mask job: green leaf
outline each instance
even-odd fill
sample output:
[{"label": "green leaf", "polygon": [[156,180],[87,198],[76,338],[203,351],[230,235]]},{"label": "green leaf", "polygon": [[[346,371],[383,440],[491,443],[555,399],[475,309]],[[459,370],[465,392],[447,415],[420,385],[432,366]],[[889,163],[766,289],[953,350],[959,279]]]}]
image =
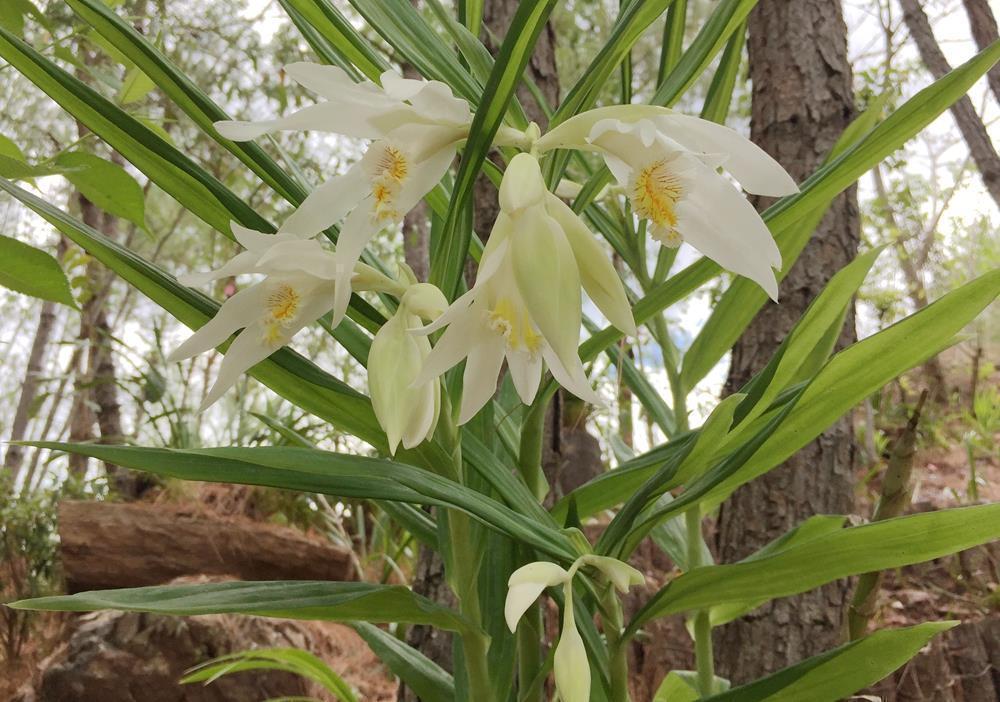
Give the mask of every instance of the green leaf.
[{"label": "green leaf", "polygon": [[[815,515],[746,558],[745,561],[754,560],[776,554],[793,546],[818,537],[840,531],[846,521],[846,517],[838,515]],[[711,607],[710,612],[710,620],[713,627],[727,623],[748,613],[768,600],[753,600],[755,601],[732,602]]]},{"label": "green leaf", "polygon": [[140,69],[133,65],[127,71],[117,98],[120,104],[127,105],[139,101],[146,97],[151,91],[157,87],[155,82]]},{"label": "green leaf", "polygon": [[66,169],[64,174],[80,193],[98,207],[108,213],[130,221],[145,229],[145,202],[142,187],[120,166],[93,154],[82,152],[63,152],[54,160],[57,165]]},{"label": "green leaf", "polygon": [[72,10],[97,32],[105,43],[116,50],[154,83],[206,133],[237,157],[271,187],[295,205],[300,204],[307,194],[306,189],[286,173],[260,146],[253,142],[233,142],[221,138],[215,131],[213,122],[230,119],[229,115],[199,88],[146,38],[99,0],[67,0]]},{"label": "green leaf", "polygon": [[32,445],[108,460],[118,465],[183,479],[258,485],[347,497],[395,501],[454,508],[467,513],[487,526],[555,557],[570,561],[574,553],[567,538],[553,527],[533,521],[474,490],[425,470],[388,460],[291,447],[220,448],[183,450],[85,444],[39,442]]},{"label": "green leaf", "polygon": [[326,0],[282,0],[282,4],[293,7],[347,62],[353,64],[370,80],[378,82],[381,73],[390,68],[388,64],[371,45],[331,3]]},{"label": "green leaf", "polygon": [[[52,224],[69,238],[126,281],[189,327],[197,329],[215,314],[219,306],[205,296],[179,284],[173,277],[112,240],[43,200],[1,178],[0,189],[12,195]],[[324,372],[312,363],[290,349],[285,347],[251,369],[250,374],[299,407],[378,447],[385,448],[385,438],[374,416],[369,399]]]},{"label": "green leaf", "polygon": [[[768,297],[758,285],[744,277],[736,277],[713,309],[712,313],[685,354],[682,371],[684,387],[693,388],[731,348],[759,311],[768,302]],[[809,241],[826,212],[830,201],[825,201],[777,239],[783,262],[782,269],[778,274],[779,283],[790,270]],[[840,136],[824,162],[834,158],[855,143],[872,129],[882,113],[883,103],[877,100],[849,125]]]},{"label": "green leaf", "polygon": [[374,30],[425,78],[438,80],[448,85],[459,95],[475,106],[483,93],[481,86],[458,60],[454,53],[446,49],[446,44],[415,8],[411,0],[349,0],[351,4]]},{"label": "green leaf", "polygon": [[[26,159],[23,153],[16,143],[9,138],[1,134],[0,135],[0,156],[5,156],[9,158],[22,163],[26,163]],[[9,177],[1,173],[0,174],[4,177]]]},{"label": "green leaf", "polygon": [[139,121],[44,57],[26,43],[0,28],[0,55],[71,114],[79,120],[191,212],[225,235],[231,238],[230,221],[235,220],[246,226],[264,231],[273,231],[273,227],[217,180]]},{"label": "green leaf", "polygon": [[454,298],[461,280],[472,234],[471,223],[467,206],[475,182],[511,99],[531,56],[536,42],[554,5],[556,0],[546,0],[539,2],[524,2],[520,4],[511,22],[483,94],[490,96],[490,100],[476,111],[454,186],[446,220],[439,239],[432,253],[430,281],[442,289],[449,299]]},{"label": "green leaf", "polygon": [[[784,235],[793,229],[798,222],[854,182],[862,175],[924,128],[967,91],[1000,57],[1000,41],[996,41],[985,50],[914,96],[853,146],[816,172],[801,185],[799,194],[781,199],[762,215],[781,245]],[[654,288],[633,307],[636,323],[642,324],[718,274],[720,268],[707,259],[703,258]],[[594,335],[581,346],[581,357],[590,361],[622,335],[612,327],[608,327]],[[592,178],[573,205],[579,211],[587,202],[584,193],[596,193],[603,184]],[[544,391],[548,394],[555,391],[555,384],[549,382]]]},{"label": "green leaf", "polygon": [[[699,689],[696,671],[674,670],[667,674],[662,681],[654,696],[653,702],[695,702],[702,699]],[[713,683],[713,691],[718,693],[728,690],[730,686],[729,681],[723,678],[715,677]]]},{"label": "green leaf", "polygon": [[226,675],[238,672],[257,670],[278,670],[302,676],[314,681],[343,702],[358,702],[350,686],[334,671],[319,658],[308,651],[292,648],[262,648],[233,653],[215,658],[191,669],[180,682],[185,683],[203,682],[207,685]]},{"label": "green leaf", "polygon": [[[774,367],[762,375],[762,383],[766,377],[766,385],[751,393],[748,402],[753,408],[748,416],[744,410],[738,418],[741,423],[747,422],[768,408],[781,391],[787,388],[793,380],[799,377],[803,364],[809,361],[816,364],[816,360],[810,356],[818,347],[830,353],[833,347],[822,343],[832,335],[835,339],[840,333],[846,311],[884,247],[878,247],[860,255],[833,276],[818,296],[812,301],[803,315],[783,341],[780,350],[775,354]],[[821,366],[827,360],[825,356],[818,362]]]},{"label": "green leaf", "polygon": [[729,112],[736,80],[742,61],[747,31],[745,23],[734,31],[727,44],[706,95],[705,101],[701,114],[702,118],[721,124],[725,122]]},{"label": "green leaf", "polygon": [[757,681],[708,698],[713,702],[796,702],[804,700],[811,702],[833,702],[847,698],[884,678],[918,653],[932,637],[957,625],[954,620],[921,624],[911,627],[881,631],[809,659]]},{"label": "green leaf", "polygon": [[76,308],[67,278],[56,259],[47,253],[10,237],[0,236],[0,285],[21,293],[37,298],[67,305]]},{"label": "green leaf", "polygon": [[646,0],[625,5],[611,30],[610,36],[559,105],[549,124],[550,129],[592,106],[614,70],[618,66],[645,31],[667,8],[675,0]]},{"label": "green leaf", "polygon": [[382,662],[424,702],[453,702],[455,695],[453,677],[417,650],[382,629],[364,622],[349,624],[365,641]]},{"label": "green leaf", "polygon": [[636,615],[628,628],[633,631],[644,622],[670,614],[732,603],[767,600],[801,593],[843,577],[904,566],[930,560],[987,542],[1000,537],[1000,503],[917,514],[829,532],[777,550],[765,556],[750,558],[738,563],[697,568],[678,577],[656,593]]},{"label": "green leaf", "polygon": [[[808,384],[793,413],[760,448],[748,465],[713,488],[705,499],[712,504],[719,502],[739,486],[779,465],[792,454],[817,436],[866,397],[907,370],[918,365],[952,343],[955,336],[1000,294],[1000,270],[995,270],[953,290],[918,312],[846,349],[833,357]],[[742,438],[740,432],[734,432],[727,440],[736,443]],[[753,422],[744,429],[753,432]]]},{"label": "green leaf", "polygon": [[475,627],[458,613],[413,592],[407,587],[348,582],[307,581],[232,582],[159,586],[84,592],[66,596],[43,597],[12,602],[6,605],[14,609],[48,611],[71,611],[120,610],[179,616],[231,613],[283,618],[346,622],[356,620],[375,622],[397,622],[427,625],[455,632],[475,632]]}]

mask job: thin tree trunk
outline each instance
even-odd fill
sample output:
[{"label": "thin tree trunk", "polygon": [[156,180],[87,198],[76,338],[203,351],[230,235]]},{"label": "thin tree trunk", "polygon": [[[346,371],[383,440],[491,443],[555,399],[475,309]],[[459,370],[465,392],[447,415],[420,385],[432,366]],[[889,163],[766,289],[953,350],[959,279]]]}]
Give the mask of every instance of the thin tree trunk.
[{"label": "thin tree trunk", "polygon": [[[995,41],[1000,38],[997,21],[990,6],[990,0],[963,0],[970,24],[971,32],[979,50],[982,51]],[[1000,104],[1000,64],[995,64],[988,73],[988,82],[995,98]]]},{"label": "thin tree trunk", "polygon": [[[751,133],[753,140],[770,153],[800,182],[817,167],[854,115],[851,67],[847,58],[847,32],[839,0],[761,0],[749,19],[750,72],[753,85]],[[853,463],[855,451],[850,420],[845,417],[783,465],[737,490],[720,509],[717,539],[718,553],[724,563],[740,560],[816,513],[851,513],[853,504]],[[842,619],[849,588],[845,583],[833,583],[806,595],[772,601],[747,616],[716,631],[718,673],[739,685],[837,645],[841,641]],[[768,304],[757,316],[734,347],[726,392],[734,392],[766,364],[799,317],[832,276],[855,256],[859,240],[859,215],[855,188],[837,196],[813,237],[781,285],[780,305]],[[853,306],[836,346],[842,348],[855,340]]]},{"label": "thin tree trunk", "polygon": [[[971,99],[966,95],[951,105],[951,111],[961,132],[986,187],[996,203],[1000,208],[1000,159],[984,125],[974,108]],[[951,67],[935,39],[929,19],[920,4],[919,0],[899,0],[903,10],[904,21],[917,47],[923,62],[936,79],[940,79],[950,71]]]},{"label": "thin tree trunk", "polygon": [[[905,237],[897,236],[893,238],[896,255],[907,284],[907,295],[916,311],[925,308],[928,304],[927,292],[919,271],[904,242]],[[923,369],[932,393],[931,397],[936,402],[942,404],[947,402],[948,394],[945,376],[939,357],[933,356],[924,363]],[[904,233],[888,200],[888,192],[882,174],[880,165],[876,165],[872,172],[877,194],[884,207],[884,215],[898,235]],[[929,240],[933,238],[933,231],[926,234]],[[921,243],[918,237],[917,244]]]},{"label": "thin tree trunk", "polygon": [[[29,355],[24,379],[11,427],[10,442],[24,440],[30,412],[38,394],[39,378],[55,319],[55,303],[46,300],[41,307],[38,324]],[[13,490],[18,480],[24,457],[24,447],[11,443],[7,448],[4,458],[4,467],[6,474],[0,484],[0,491]]]}]

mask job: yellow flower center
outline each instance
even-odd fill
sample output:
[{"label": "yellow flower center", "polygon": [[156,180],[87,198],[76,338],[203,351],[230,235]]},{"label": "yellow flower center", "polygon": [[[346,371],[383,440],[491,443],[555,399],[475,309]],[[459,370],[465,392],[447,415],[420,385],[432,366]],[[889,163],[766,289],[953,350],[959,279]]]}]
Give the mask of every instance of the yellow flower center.
[{"label": "yellow flower center", "polygon": [[677,224],[676,206],[683,194],[682,186],[679,178],[670,171],[666,159],[660,159],[635,172],[629,185],[629,196],[636,214],[640,217],[650,220],[656,229],[672,231]]},{"label": "yellow flower center", "polygon": [[294,318],[301,305],[301,294],[286,282],[276,286],[268,295],[265,301],[265,312],[262,339],[266,344],[273,346],[281,345],[285,342],[286,328]]},{"label": "yellow flower center", "polygon": [[274,288],[267,297],[266,305],[269,316],[279,322],[286,322],[294,317],[300,305],[301,297],[297,291],[288,284],[282,283]]},{"label": "yellow flower center", "polygon": [[542,338],[534,329],[525,310],[517,308],[509,298],[504,297],[498,300],[495,306],[488,314],[490,328],[504,337],[510,350],[525,351],[535,357],[541,350]]},{"label": "yellow flower center", "polygon": [[395,205],[396,196],[409,173],[410,165],[406,155],[396,147],[385,144],[381,146],[375,161],[371,183],[375,219],[380,222],[391,222],[400,219],[400,214]]}]

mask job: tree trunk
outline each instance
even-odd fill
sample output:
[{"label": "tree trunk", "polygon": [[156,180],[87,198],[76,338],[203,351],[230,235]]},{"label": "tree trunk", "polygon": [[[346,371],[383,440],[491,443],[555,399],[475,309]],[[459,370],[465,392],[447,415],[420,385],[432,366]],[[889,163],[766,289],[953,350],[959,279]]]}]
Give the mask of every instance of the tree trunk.
[{"label": "tree trunk", "polygon": [[[990,6],[990,0],[962,0],[968,16],[972,34],[979,50],[982,51],[995,41],[1000,38],[997,21]],[[988,83],[995,98],[1000,104],[1000,64],[995,64],[988,73]]]},{"label": "tree trunk", "polygon": [[[991,141],[986,128],[974,109],[971,99],[966,95],[953,104],[950,109],[969,148],[972,158],[981,174],[984,184],[996,203],[1000,208],[1000,159]],[[934,37],[930,22],[918,0],[899,0],[903,10],[904,21],[918,49],[922,61],[936,79],[940,79],[952,69]]]},{"label": "tree trunk", "polygon": [[309,536],[291,528],[244,519],[219,517],[190,508],[162,505],[80,501],[66,501],[59,504],[60,559],[69,592],[165,584],[178,577],[199,575],[226,576],[249,581],[280,580],[319,580],[346,581],[355,579],[355,569],[349,552],[325,539]]},{"label": "tree trunk", "polygon": [[[751,14],[749,24],[750,75],[753,83],[751,132],[753,140],[770,153],[801,183],[819,164],[854,115],[851,67],[847,59],[847,32],[839,0],[762,0]],[[723,563],[742,559],[810,516],[821,513],[850,513],[853,503],[853,459],[855,454],[850,419],[845,417],[783,465],[736,491],[720,509],[717,539],[718,552]],[[834,583],[802,596],[773,601],[740,620],[716,631],[718,672],[738,685],[833,647],[841,641],[842,615],[849,590],[845,583]],[[859,240],[859,217],[855,187],[836,197],[813,237],[781,285],[781,303],[763,308],[734,347],[726,392],[734,392],[766,364],[799,317],[832,276],[855,256]],[[853,307],[836,346],[841,349],[855,339]]]},{"label": "tree trunk", "polygon": [[[18,402],[11,427],[10,442],[24,440],[31,409],[35,402],[39,386],[38,377],[41,372],[44,358],[49,342],[55,318],[55,303],[46,300],[41,307],[38,324],[30,352]],[[24,457],[24,447],[11,443],[7,448],[4,458],[4,466],[5,472],[4,481],[0,481],[0,492],[12,491],[17,483]],[[8,480],[8,489],[2,484]]]}]

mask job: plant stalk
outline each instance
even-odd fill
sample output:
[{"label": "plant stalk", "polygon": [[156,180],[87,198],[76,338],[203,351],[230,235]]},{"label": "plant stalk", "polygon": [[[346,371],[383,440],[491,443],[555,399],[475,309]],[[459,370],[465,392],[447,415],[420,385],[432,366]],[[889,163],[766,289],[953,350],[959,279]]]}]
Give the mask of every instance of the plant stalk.
[{"label": "plant stalk", "polygon": [[518,663],[518,692],[520,702],[543,702],[543,686],[530,687],[541,670],[543,665],[541,641],[544,634],[540,606],[536,603],[529,607],[521,619],[516,632]]},{"label": "plant stalk", "polygon": [[[711,624],[709,610],[704,609],[696,612],[694,616],[694,632],[697,676],[699,692],[702,698],[713,695],[715,674]],[[685,513],[685,519],[687,530],[687,551],[689,571],[702,565],[702,548],[701,515],[700,506],[696,506]]]},{"label": "plant stalk", "polygon": [[627,653],[627,647],[628,641],[622,637],[623,617],[621,605],[614,587],[609,585],[603,600],[604,632],[610,657],[610,679],[611,687],[610,702],[629,702],[628,682],[629,676]]},{"label": "plant stalk", "polygon": [[[910,479],[917,435],[917,428],[924,404],[928,396],[928,391],[924,390],[903,432],[894,445],[883,478],[880,498],[872,518],[873,522],[900,516],[910,498]],[[876,612],[877,599],[883,576],[883,571],[861,574],[848,610],[848,625],[849,639],[853,641],[865,635],[869,622]]]},{"label": "plant stalk", "polygon": [[544,423],[548,405],[548,400],[540,399],[528,408],[522,423],[518,462],[518,468],[525,482],[540,502],[544,499],[549,489],[541,464],[544,435]]}]

